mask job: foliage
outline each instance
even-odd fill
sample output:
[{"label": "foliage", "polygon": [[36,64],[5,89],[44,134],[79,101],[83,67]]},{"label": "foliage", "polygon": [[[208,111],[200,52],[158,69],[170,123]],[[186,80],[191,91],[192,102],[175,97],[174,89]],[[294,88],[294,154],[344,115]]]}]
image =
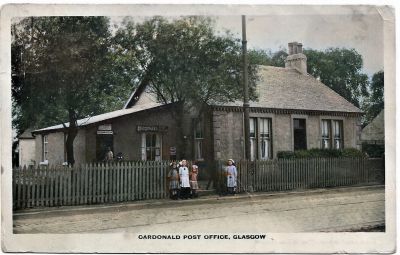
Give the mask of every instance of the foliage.
[{"label": "foliage", "polygon": [[384,156],[385,150],[385,146],[382,144],[373,144],[363,143],[362,146],[362,151],[372,158],[380,158]]},{"label": "foliage", "polygon": [[277,157],[280,158],[284,159],[301,158],[318,158],[343,157],[347,158],[364,157],[364,154],[360,151],[356,149],[352,148],[342,149],[343,150],[329,149],[320,149],[314,148],[312,149],[307,150],[287,151],[281,151],[277,153]]},{"label": "foliage", "polygon": [[[212,20],[199,16],[194,17],[184,17],[172,20],[159,17],[154,17],[138,24],[128,21],[116,33],[115,40],[125,51],[136,57],[139,72],[138,79],[140,86],[146,87],[147,91],[156,95],[158,101],[165,104],[176,103],[172,110],[177,126],[177,136],[178,158],[186,156],[179,153],[185,151],[183,147],[183,136],[180,130],[184,114],[190,111],[194,105],[198,109],[207,104],[235,101],[243,98],[242,57],[240,40],[236,39],[230,34],[225,34],[224,36],[216,35],[212,25]],[[249,90],[251,99],[256,99],[255,85],[257,80],[256,67],[250,64],[249,69]]]},{"label": "foliage", "polygon": [[288,159],[296,158],[295,157],[295,153],[292,151],[281,151],[277,152],[277,158]]},{"label": "foliage", "polygon": [[248,53],[249,63],[255,65],[267,65],[271,66],[284,67],[285,65],[284,59],[285,60],[287,56],[286,50],[282,49],[274,53],[269,50],[255,49],[253,49],[248,51]]},{"label": "foliage", "polygon": [[360,100],[368,96],[367,86],[368,88],[368,76],[362,73],[361,71],[363,64],[362,56],[354,49],[336,48],[329,48],[324,51],[313,50],[311,49],[304,50],[304,53],[307,57],[307,65],[308,73],[319,79],[323,83],[332,89],[347,100],[355,105],[355,106],[360,107]]},{"label": "foliage", "polygon": [[25,129],[29,127],[35,128],[62,123],[69,121],[67,144],[68,163],[74,164],[72,144],[77,132],[77,120],[89,116],[114,109],[121,105],[125,98],[120,98],[116,95],[131,90],[130,74],[121,69],[111,47],[111,34],[109,30],[109,20],[104,17],[28,17],[13,25],[12,33],[13,37],[12,46],[12,92],[14,104],[15,126],[20,133]]},{"label": "foliage", "polygon": [[[138,60],[138,68],[141,72],[139,80],[146,80],[149,90],[157,95],[159,101],[164,103],[183,102],[190,102],[209,103],[213,101],[223,102],[236,100],[242,97],[242,81],[241,72],[242,62],[240,41],[229,34],[218,37],[212,27],[212,20],[197,16],[195,17],[186,17],[174,20],[170,20],[160,17],[155,17],[138,24],[129,21],[124,27],[117,31],[116,40],[130,54],[134,54]],[[255,91],[255,67],[250,67],[250,90],[252,97],[256,98]],[[123,42],[130,42],[124,46]]]},{"label": "foliage", "polygon": [[366,114],[365,117],[364,121],[364,125],[365,125],[371,122],[384,108],[384,73],[383,71],[379,71],[373,75],[369,88],[370,90],[370,96],[366,99],[364,104],[363,105],[363,109]]}]

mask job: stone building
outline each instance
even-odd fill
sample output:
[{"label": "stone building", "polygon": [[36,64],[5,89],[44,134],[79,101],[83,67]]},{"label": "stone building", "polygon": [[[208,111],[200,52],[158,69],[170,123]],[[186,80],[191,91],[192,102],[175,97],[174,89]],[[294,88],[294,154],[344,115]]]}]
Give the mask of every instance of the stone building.
[{"label": "stone building", "polygon": [[378,144],[383,145],[384,143],[384,136],[385,138],[384,131],[384,110],[382,110],[369,124],[362,129],[361,135],[361,139],[362,143],[371,144]]},{"label": "stone building", "polygon": [[27,166],[34,165],[36,164],[35,157],[35,147],[36,147],[35,143],[35,139],[33,135],[32,134],[33,129],[27,129],[18,137],[19,141],[19,155],[18,153],[19,158],[18,161],[20,166]]},{"label": "stone building", "polygon": [[[177,130],[170,109],[174,104],[162,105],[155,100],[145,87],[139,87],[132,94],[123,109],[79,120],[79,131],[74,143],[75,159],[77,163],[83,163],[103,160],[108,146],[115,154],[122,153],[124,160],[161,160],[185,157],[192,160],[237,159],[244,158],[244,132],[242,102],[240,101],[225,104],[209,104],[201,114],[195,111],[185,116],[182,130]],[[285,67],[259,66],[260,80],[257,85],[258,101],[250,103],[250,135],[252,159],[265,160],[275,158],[279,151],[289,151],[316,148],[358,148],[359,143],[361,110],[356,107],[322,83],[307,73],[307,59],[302,50],[302,45],[298,43],[290,43]],[[47,160],[50,164],[58,164],[66,161],[64,125],[58,125],[34,131],[36,150],[35,158],[38,163]],[[177,137],[181,135],[185,143],[182,150],[177,149]]]}]

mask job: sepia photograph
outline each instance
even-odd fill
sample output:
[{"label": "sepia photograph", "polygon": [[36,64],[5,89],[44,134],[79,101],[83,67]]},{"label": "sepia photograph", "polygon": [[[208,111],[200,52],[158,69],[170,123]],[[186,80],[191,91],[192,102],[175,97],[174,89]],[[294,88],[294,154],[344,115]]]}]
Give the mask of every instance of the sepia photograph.
[{"label": "sepia photograph", "polygon": [[[2,80],[9,85],[2,91],[2,121],[2,161],[2,204],[3,252],[33,252],[234,253],[347,252],[368,253],[395,252],[395,92],[395,55],[394,8],[389,6],[357,5],[216,5],[9,5],[1,10],[2,46]],[[3,142],[12,139],[12,146]]]}]

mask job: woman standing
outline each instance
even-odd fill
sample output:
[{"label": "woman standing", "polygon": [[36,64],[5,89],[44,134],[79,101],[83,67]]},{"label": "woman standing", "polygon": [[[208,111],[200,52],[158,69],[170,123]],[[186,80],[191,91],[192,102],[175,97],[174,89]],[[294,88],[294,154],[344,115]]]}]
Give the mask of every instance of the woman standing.
[{"label": "woman standing", "polygon": [[188,199],[190,194],[190,188],[189,175],[189,171],[187,166],[187,163],[185,159],[182,160],[182,164],[179,168],[179,175],[181,190],[181,198],[186,199]]},{"label": "woman standing", "polygon": [[235,189],[237,185],[237,170],[233,160],[231,159],[228,160],[228,165],[226,169],[227,183],[228,194],[235,194]]},{"label": "woman standing", "polygon": [[176,162],[172,162],[170,165],[171,168],[167,176],[169,180],[169,188],[170,198],[174,200],[178,199],[179,183],[179,178],[177,166]]}]

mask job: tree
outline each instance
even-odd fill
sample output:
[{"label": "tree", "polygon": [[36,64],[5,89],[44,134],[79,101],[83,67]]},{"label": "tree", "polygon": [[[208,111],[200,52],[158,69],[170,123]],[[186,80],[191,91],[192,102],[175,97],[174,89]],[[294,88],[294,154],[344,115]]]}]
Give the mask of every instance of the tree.
[{"label": "tree", "polygon": [[287,54],[285,49],[281,48],[281,49],[273,53],[271,50],[255,49],[249,50],[248,53],[249,63],[255,65],[265,65],[270,66],[283,67],[285,66],[285,62],[284,62],[288,54]]},{"label": "tree", "polygon": [[311,49],[304,50],[304,53],[307,57],[307,65],[308,73],[321,80],[326,85],[353,104],[358,107],[360,107],[360,101],[368,95],[367,86],[368,88],[368,76],[360,71],[362,70],[363,64],[362,56],[354,49],[336,48],[330,48],[324,51],[313,50]]},{"label": "tree", "polygon": [[365,125],[371,122],[384,108],[384,73],[383,71],[379,71],[373,75],[369,88],[370,92],[370,96],[366,99],[363,108],[364,112],[366,113],[365,118]]},{"label": "tree", "polygon": [[114,50],[111,44],[111,34],[109,30],[109,20],[104,17],[29,17],[13,25],[12,33],[13,37],[12,48],[12,93],[14,102],[15,126],[20,132],[29,127],[37,128],[55,124],[64,123],[67,119],[69,124],[63,124],[67,134],[66,146],[68,163],[74,164],[73,143],[78,131],[78,124],[76,120],[116,108],[117,105],[121,105],[125,98],[120,98],[117,94],[124,90],[128,91],[132,89],[129,74],[121,70],[121,64],[115,60]]},{"label": "tree", "polygon": [[[212,27],[212,20],[201,17],[188,17],[172,20],[168,20],[161,17],[156,17],[139,24],[129,22],[116,33],[116,40],[131,54],[135,55],[138,60],[138,70],[142,71],[138,78],[140,86],[146,86],[150,92],[155,94],[158,100],[164,104],[173,103],[174,107],[172,111],[177,125],[178,151],[183,151],[182,122],[184,115],[194,106],[201,109],[206,105],[213,102],[226,102],[241,99],[243,94],[242,77],[242,64],[240,40],[234,38],[229,34],[218,36]],[[257,80],[256,69],[253,65],[249,67],[250,92],[252,97],[256,99],[255,88],[255,81]]]}]

